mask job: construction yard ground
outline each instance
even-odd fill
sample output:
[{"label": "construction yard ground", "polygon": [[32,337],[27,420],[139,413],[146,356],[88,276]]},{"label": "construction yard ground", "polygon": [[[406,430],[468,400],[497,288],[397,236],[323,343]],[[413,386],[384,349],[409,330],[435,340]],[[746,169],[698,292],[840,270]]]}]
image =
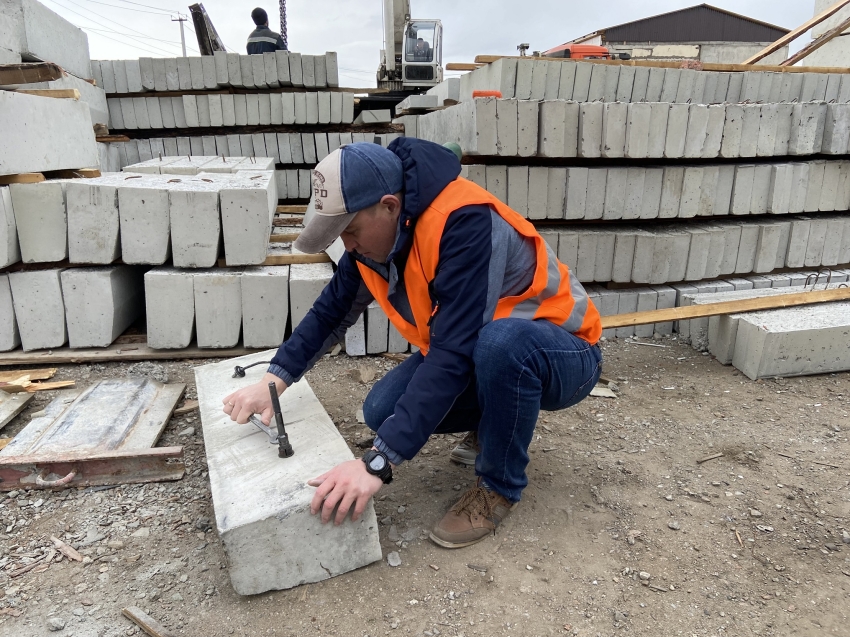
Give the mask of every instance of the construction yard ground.
[{"label": "construction yard ground", "polygon": [[[318,584],[243,599],[231,589],[224,552],[217,536],[205,462],[202,430],[197,411],[172,418],[159,445],[185,445],[186,477],[178,482],[89,490],[21,492],[0,500],[0,574],[16,570],[41,554],[55,536],[76,547],[86,558],[83,563],[61,560],[14,577],[0,575],[0,636],[115,637],[142,633],[120,611],[138,605],[175,634],[199,637],[280,635],[550,636],[555,635],[726,636],[849,635],[850,629],[850,373],[754,382],[674,339],[604,342],[604,375],[615,384],[618,398],[589,398],[573,409],[541,415],[530,453],[529,486],[520,505],[491,538],[466,549],[447,551],[428,541],[427,530],[474,481],[474,470],[449,463],[448,454],[459,438],[436,435],[415,460],[402,466],[375,499],[385,560]],[[369,435],[356,416],[372,383],[360,382],[374,370],[377,380],[397,363],[384,357],[352,358],[342,355],[324,358],[306,377],[357,456]],[[76,379],[79,386],[132,371],[187,384],[187,399],[195,398],[193,366],[204,362],[62,366],[54,380]],[[2,432],[7,437],[16,433],[59,392],[40,392],[24,413]],[[398,551],[401,566],[388,566],[387,554]]]}]

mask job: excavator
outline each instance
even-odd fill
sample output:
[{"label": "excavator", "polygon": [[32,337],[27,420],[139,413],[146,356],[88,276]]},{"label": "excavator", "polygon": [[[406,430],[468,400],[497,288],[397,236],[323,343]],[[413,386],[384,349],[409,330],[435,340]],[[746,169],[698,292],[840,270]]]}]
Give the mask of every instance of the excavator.
[{"label": "excavator", "polygon": [[411,19],[410,0],[382,0],[383,4],[385,49],[381,51],[381,61],[377,74],[378,87],[397,93],[407,95],[421,93],[443,81],[442,50],[442,24],[440,20],[432,19]]}]

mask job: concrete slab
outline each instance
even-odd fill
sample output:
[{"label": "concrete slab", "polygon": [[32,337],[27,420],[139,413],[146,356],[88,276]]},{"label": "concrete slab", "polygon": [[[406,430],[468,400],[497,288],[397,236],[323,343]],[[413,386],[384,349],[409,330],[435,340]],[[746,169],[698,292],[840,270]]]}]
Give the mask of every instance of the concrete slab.
[{"label": "concrete slab", "polygon": [[611,279],[615,282],[623,283],[631,281],[631,276],[634,260],[636,241],[636,235],[627,229],[624,229],[616,233]]},{"label": "concrete slab", "polygon": [[580,115],[578,137],[578,156],[586,158],[594,158],[601,157],[602,134],[604,105],[600,102],[580,104]]},{"label": "concrete slab", "polygon": [[129,264],[145,264],[162,265],[170,256],[169,196],[165,178],[149,177],[126,182],[118,188],[118,202],[122,260]]},{"label": "concrete slab", "polygon": [[741,235],[738,247],[738,255],[735,270],[735,274],[747,274],[753,271],[758,244],[759,226],[754,224],[747,224],[741,223]]},{"label": "concrete slab", "polygon": [[241,278],[241,272],[237,270],[211,270],[194,272],[193,277],[194,297],[197,331],[197,345],[202,348],[226,348],[235,346],[239,341],[242,323]]},{"label": "concrete slab", "polygon": [[247,178],[232,183],[220,190],[220,203],[226,262],[230,265],[253,265],[260,264],[265,260],[273,215],[276,208],[278,199],[273,172],[260,172],[254,173],[243,173]]},{"label": "concrete slab", "polygon": [[243,342],[245,347],[259,348],[264,347],[277,347],[283,342],[289,311],[289,266],[267,266],[265,267],[248,267],[242,272],[241,286],[243,333]]},{"label": "concrete slab", "polygon": [[826,103],[809,103],[795,104],[793,108],[791,134],[788,151],[792,155],[809,155],[821,152],[823,141],[823,136],[826,123]]},{"label": "concrete slab", "polygon": [[850,143],[850,104],[828,104],[827,109],[822,148],[821,153],[833,155],[842,155],[847,154]]},{"label": "concrete slab", "polygon": [[144,308],[144,291],[142,270],[127,266],[116,266],[101,268],[76,268],[63,270],[60,276],[65,307],[69,344],[71,348],[107,347],[143,314]]},{"label": "concrete slab", "polygon": [[510,207],[524,217],[528,217],[528,202],[529,166],[510,166],[507,171],[508,179],[507,198],[507,202]]},{"label": "concrete slab", "polygon": [[832,303],[819,305],[740,315],[732,364],[752,380],[768,377],[781,377],[828,373],[846,370],[850,364],[846,355],[846,349],[835,345],[845,342],[850,334],[850,303]]},{"label": "concrete slab", "polygon": [[575,82],[574,82],[572,99],[580,103],[588,102],[588,100],[592,70],[594,65],[577,63],[575,71]]},{"label": "concrete slab", "polygon": [[517,139],[518,155],[521,157],[531,157],[536,155],[538,146],[539,116],[539,103],[532,101],[519,101],[517,105],[518,116]]},{"label": "concrete slab", "polygon": [[374,302],[368,306],[365,313],[366,319],[366,354],[380,354],[388,351],[389,321],[383,310],[377,302]]},{"label": "concrete slab", "polygon": [[14,263],[18,262],[21,258],[15,214],[13,207],[12,201],[8,187],[0,187],[0,267],[5,267]]},{"label": "concrete slab", "polygon": [[98,152],[96,147],[88,105],[74,100],[63,100],[3,91],[0,94],[0,138],[4,139],[0,147],[0,175],[98,166]]},{"label": "concrete slab", "polygon": [[606,186],[604,193],[604,206],[602,219],[611,220],[622,219],[625,208],[627,183],[628,181],[628,168],[608,168]]},{"label": "concrete slab", "polygon": [[667,130],[670,111],[670,105],[666,103],[652,103],[649,127],[649,137],[647,149],[647,157],[654,158],[663,158],[667,142]]},{"label": "concrete slab", "polygon": [[[687,128],[689,113],[689,104],[671,104],[668,117],[667,129],[664,153],[664,157],[669,158],[679,158],[683,157],[687,133]],[[669,71],[673,69],[666,69]]]},{"label": "concrete slab", "polygon": [[291,266],[289,287],[290,299],[290,311],[293,331],[311,308],[333,276],[333,270],[330,264],[300,264]]},{"label": "concrete slab", "polygon": [[[270,357],[271,351],[196,369],[196,374],[217,527],[227,553],[232,585],[239,594],[248,595],[319,581],[364,566],[381,558],[375,514],[371,502],[359,523],[346,522],[339,526],[323,524],[308,512],[313,490],[304,486],[317,470],[321,473],[353,457],[345,442],[305,380],[293,385],[280,397],[289,437],[295,451],[294,459],[280,460],[264,435],[233,423],[221,410],[222,398],[236,389],[258,381],[265,370],[260,366],[249,371],[245,379],[230,379],[226,369],[236,363],[244,365]],[[268,457],[267,469],[261,475],[256,472],[257,458]],[[245,493],[257,494],[256,500],[244,497]],[[319,553],[310,547],[324,546]]]},{"label": "concrete slab", "polygon": [[650,125],[653,105],[645,103],[631,103],[627,105],[628,112],[625,136],[626,134],[624,156],[633,159],[641,159],[649,157]]},{"label": "concrete slab", "polygon": [[20,346],[20,335],[15,315],[11,291],[8,274],[0,274],[0,351],[10,351]]},{"label": "concrete slab", "polygon": [[737,166],[735,173],[735,177],[730,212],[734,215],[745,215],[750,214],[755,175],[755,166],[742,164]]},{"label": "concrete slab", "polygon": [[588,184],[589,172],[587,168],[579,167],[571,167],[567,169],[567,181],[564,219],[581,219],[585,218],[586,203],[588,191]]},{"label": "concrete slab", "polygon": [[709,111],[709,106],[702,104],[691,104],[688,110],[688,117],[687,130],[685,138],[683,157],[688,158],[700,158],[703,154],[708,129]]},{"label": "concrete slab", "polygon": [[15,315],[24,351],[61,347],[67,340],[65,309],[60,278],[61,269],[50,269],[46,270],[8,273]]},{"label": "concrete slab", "polygon": [[641,167],[631,167],[627,169],[625,205],[624,203],[622,219],[627,220],[632,220],[641,218],[645,188],[646,174],[646,169]]},{"label": "concrete slab", "polygon": [[590,168],[587,174],[587,189],[584,218],[587,220],[602,219],[606,208],[606,195],[608,188],[608,175],[609,169],[605,168]]},{"label": "concrete slab", "polygon": [[64,183],[60,181],[48,181],[34,184],[13,184],[8,188],[14,212],[22,261],[26,263],[57,262],[67,258],[67,220],[65,202]]},{"label": "concrete slab", "polygon": [[742,123],[741,140],[739,152],[739,157],[755,157],[758,151],[759,131],[761,120],[762,105],[756,104],[744,104],[742,107],[743,112]]},{"label": "concrete slab", "polygon": [[183,180],[179,183],[170,184],[168,191],[170,215],[169,214],[173,263],[175,267],[186,268],[206,268],[214,266],[219,255],[221,243],[221,226],[220,222],[218,184],[209,184],[209,177]]},{"label": "concrete slab", "polygon": [[603,117],[601,155],[607,158],[621,158],[625,156],[626,134],[628,119],[628,105],[624,103],[613,102],[604,104]]},{"label": "concrete slab", "polygon": [[664,172],[662,184],[662,188],[658,218],[676,218],[679,214],[683,190],[685,171],[685,167],[677,166],[669,166],[664,168]]},{"label": "concrete slab", "polygon": [[124,178],[123,173],[119,178],[77,179],[69,181],[66,186],[66,206],[68,225],[68,250],[71,263],[88,264],[110,264],[120,256],[119,235],[118,185]]}]

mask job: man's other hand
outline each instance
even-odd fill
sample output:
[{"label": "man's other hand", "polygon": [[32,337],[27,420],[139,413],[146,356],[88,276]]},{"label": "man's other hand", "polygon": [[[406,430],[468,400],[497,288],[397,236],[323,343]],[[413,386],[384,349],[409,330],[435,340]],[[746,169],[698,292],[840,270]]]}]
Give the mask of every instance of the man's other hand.
[{"label": "man's other hand", "polygon": [[239,424],[246,424],[252,415],[258,414],[264,424],[269,425],[273,416],[273,409],[268,386],[269,382],[275,382],[280,396],[287,387],[282,379],[270,373],[266,373],[260,382],[241,389],[229,395],[223,399],[223,410],[231,419]]},{"label": "man's other hand", "polygon": [[308,485],[318,487],[310,506],[311,514],[317,514],[321,508],[321,523],[330,521],[334,508],[338,507],[334,523],[340,525],[354,505],[354,511],[351,519],[354,523],[360,518],[371,497],[377,493],[383,484],[381,479],[367,472],[365,465],[361,459],[355,459],[336,466],[331,470],[309,481]]}]

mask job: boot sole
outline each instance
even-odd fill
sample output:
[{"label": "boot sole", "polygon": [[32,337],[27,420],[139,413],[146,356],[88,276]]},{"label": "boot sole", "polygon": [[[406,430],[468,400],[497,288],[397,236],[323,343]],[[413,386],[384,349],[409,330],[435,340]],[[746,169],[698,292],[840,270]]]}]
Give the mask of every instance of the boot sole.
[{"label": "boot sole", "polygon": [[437,537],[432,531],[429,536],[429,538],[438,545],[450,549],[454,549],[466,547],[475,544],[484,540],[491,536],[492,532],[480,538],[471,541],[459,543],[447,541]]}]

